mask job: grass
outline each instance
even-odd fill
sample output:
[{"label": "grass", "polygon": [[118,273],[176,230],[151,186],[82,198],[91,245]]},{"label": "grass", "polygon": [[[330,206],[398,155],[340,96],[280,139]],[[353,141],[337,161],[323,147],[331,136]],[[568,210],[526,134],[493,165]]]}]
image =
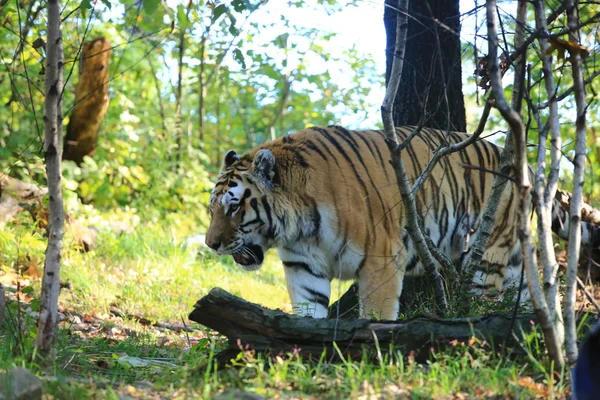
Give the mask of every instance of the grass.
[{"label": "grass", "polygon": [[[488,344],[474,340],[434,354],[426,364],[417,363],[410,354],[403,354],[394,348],[374,349],[375,359],[346,359],[341,363],[303,360],[299,354],[285,354],[270,360],[249,351],[242,353],[231,368],[216,372],[211,360],[224,345],[224,338],[193,324],[196,330],[188,335],[154,327],[111,315],[113,308],[159,321],[181,324],[197,300],[215,286],[267,307],[291,311],[282,270],[275,254],[269,253],[262,270],[252,273],[242,271],[225,258],[216,258],[206,251],[184,246],[184,239],[196,233],[191,222],[175,215],[166,220],[140,223],[133,212],[98,213],[90,210],[84,216],[99,228],[96,250],[88,253],[81,253],[71,237],[66,236],[61,280],[65,286],[61,292],[60,309],[67,315],[60,327],[55,361],[50,368],[37,365],[32,359],[36,304],[45,249],[45,240],[24,215],[0,230],[0,281],[7,285],[10,293],[7,317],[0,335],[0,370],[24,365],[43,378],[45,392],[59,398],[87,399],[116,399],[126,395],[135,398],[237,398],[242,391],[275,398],[372,398],[376,394],[381,398],[533,398],[537,396],[561,398],[568,394],[568,377],[553,375],[542,350],[539,334],[533,333],[520,349],[494,352]],[[119,235],[108,221],[118,221],[129,230]],[[343,292],[348,285],[333,284],[334,297]]]}]

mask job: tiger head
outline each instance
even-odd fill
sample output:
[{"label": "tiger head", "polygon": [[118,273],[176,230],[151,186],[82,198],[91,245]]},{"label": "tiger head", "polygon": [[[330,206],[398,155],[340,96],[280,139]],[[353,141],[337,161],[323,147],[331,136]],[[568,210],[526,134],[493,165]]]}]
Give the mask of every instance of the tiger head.
[{"label": "tiger head", "polygon": [[263,149],[240,158],[234,151],[229,151],[225,157],[223,167],[210,197],[209,210],[212,219],[204,242],[219,255],[231,255],[236,263],[246,270],[251,271],[259,269],[263,262],[265,251],[274,246],[274,218],[268,199],[271,195],[271,189],[277,179],[277,173],[274,154],[268,149]]}]

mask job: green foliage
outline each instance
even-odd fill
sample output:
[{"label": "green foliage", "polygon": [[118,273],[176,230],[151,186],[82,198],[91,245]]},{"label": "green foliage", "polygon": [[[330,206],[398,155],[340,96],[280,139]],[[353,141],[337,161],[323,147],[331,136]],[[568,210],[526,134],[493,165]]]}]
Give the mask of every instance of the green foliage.
[{"label": "green foliage", "polygon": [[[253,17],[269,4],[260,0],[240,0],[209,2],[164,2],[145,0],[140,3],[130,0],[91,2],[85,1],[66,4],[63,39],[65,58],[64,126],[68,123],[74,99],[73,90],[76,80],[81,42],[101,36],[108,38],[113,48],[110,61],[109,110],[102,124],[96,153],[78,166],[64,162],[65,189],[77,195],[83,203],[101,208],[124,207],[138,210],[143,217],[150,219],[173,212],[185,212],[201,225],[206,223],[205,205],[214,175],[221,164],[221,156],[231,147],[242,153],[267,140],[313,125],[326,125],[337,122],[340,114],[365,113],[372,106],[363,99],[371,85],[360,85],[362,78],[381,85],[369,57],[350,49],[347,59],[334,59],[322,46],[332,35],[325,31],[292,26],[286,15],[268,19]],[[37,0],[22,3],[11,1],[4,8],[6,28],[0,48],[0,55],[11,79],[0,79],[0,119],[7,122],[0,130],[0,170],[16,177],[44,184],[45,173],[41,151],[43,131],[43,50],[26,45],[19,52],[19,31],[30,32],[26,44],[34,41],[33,32],[43,32],[45,20],[35,10],[43,5]],[[353,68],[353,88],[338,86],[328,69],[316,69],[314,59],[333,62],[344,68]],[[177,76],[181,33],[184,37],[183,72],[180,83]],[[328,4],[331,13],[340,9],[341,4]],[[280,34],[283,26],[290,33]],[[307,7],[303,1],[295,7]]]}]

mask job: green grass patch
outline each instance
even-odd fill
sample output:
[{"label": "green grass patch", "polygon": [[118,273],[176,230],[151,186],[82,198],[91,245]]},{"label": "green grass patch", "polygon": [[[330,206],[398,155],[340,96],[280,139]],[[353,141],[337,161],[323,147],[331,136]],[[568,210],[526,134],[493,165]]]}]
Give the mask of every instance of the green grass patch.
[{"label": "green grass patch", "polygon": [[[332,399],[379,395],[383,398],[533,398],[537,396],[561,398],[568,394],[568,378],[554,376],[544,354],[540,333],[530,335],[523,348],[496,352],[487,344],[475,341],[435,353],[426,363],[417,363],[412,356],[393,348],[371,349],[376,359],[346,359],[340,363],[331,363],[324,356],[319,360],[307,360],[296,354],[286,354],[270,359],[244,351],[230,368],[216,372],[213,363],[215,354],[224,347],[225,339],[186,320],[196,300],[217,286],[260,305],[291,311],[282,268],[275,253],[270,251],[260,272],[246,272],[235,266],[230,258],[218,258],[203,248],[186,247],[184,239],[196,233],[192,223],[176,216],[159,221],[139,222],[134,213],[119,212],[101,215],[91,212],[87,217],[99,230],[96,249],[87,253],[82,253],[68,233],[65,239],[61,277],[64,286],[61,292],[60,307],[68,317],[60,325],[56,357],[51,368],[43,368],[31,359],[35,334],[35,314],[46,240],[38,230],[28,225],[27,217],[20,217],[0,231],[0,277],[10,290],[8,313],[0,334],[0,370],[23,365],[43,378],[46,392],[58,398],[84,399],[89,398],[116,399],[125,395],[135,398],[213,398],[217,395],[239,397],[241,392],[250,392],[267,397]],[[158,321],[192,326],[197,329],[189,334],[164,330],[111,315],[112,308]],[[348,288],[348,283],[333,283],[334,299]],[[110,220],[118,220],[127,230],[111,226]]]}]

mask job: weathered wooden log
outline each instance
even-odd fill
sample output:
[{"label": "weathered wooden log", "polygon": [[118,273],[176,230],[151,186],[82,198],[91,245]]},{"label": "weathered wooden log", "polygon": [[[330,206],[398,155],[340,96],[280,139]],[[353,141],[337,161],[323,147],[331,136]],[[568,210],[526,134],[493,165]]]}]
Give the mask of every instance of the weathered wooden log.
[{"label": "weathered wooden log", "polygon": [[[581,217],[582,221],[590,223],[596,225],[600,225],[600,210],[595,209],[590,205],[584,202],[582,202]],[[564,190],[556,190],[555,198],[561,205],[565,210],[569,211],[572,195],[572,194]]]},{"label": "weathered wooden log", "polygon": [[404,352],[414,351],[417,359],[425,359],[432,348],[440,348],[452,341],[466,342],[474,336],[486,340],[492,344],[501,344],[513,340],[513,333],[518,337],[524,332],[529,332],[535,319],[534,314],[519,314],[513,324],[510,315],[496,314],[477,317],[450,319],[439,319],[419,317],[403,321],[372,321],[364,319],[352,320],[328,319],[314,319],[287,314],[279,310],[271,310],[243,300],[219,288],[215,288],[196,303],[188,319],[199,323],[224,335],[228,338],[229,347],[216,357],[220,363],[226,363],[240,352],[249,349],[273,355],[295,351],[309,357],[319,357],[324,351],[333,357],[339,355],[334,348],[334,342],[344,356],[350,356],[354,359],[375,350],[377,342],[382,350],[392,344]]},{"label": "weathered wooden log", "polygon": [[79,80],[75,88],[75,104],[68,123],[64,146],[63,159],[75,161],[80,166],[84,156],[93,156],[97,143],[100,125],[107,112],[109,100],[108,92],[109,74],[109,60],[111,52],[110,42],[104,38],[100,38],[84,43],[80,61],[80,73]]},{"label": "weathered wooden log", "polygon": [[[47,231],[48,225],[48,208],[42,200],[44,196],[48,193],[48,189],[44,187],[40,187],[32,183],[23,182],[4,174],[0,174],[0,225],[7,222],[20,212],[26,210],[37,224],[40,229]],[[95,228],[84,226],[81,222],[66,215],[66,225],[78,243],[84,251],[89,251],[95,247],[97,232]]]},{"label": "weathered wooden log", "polygon": [[[23,182],[4,174],[0,174],[0,223],[6,223],[18,213],[24,209],[26,209],[31,213],[33,218],[37,219],[36,210],[40,209],[42,205],[42,198],[48,192],[47,188],[41,188],[34,184]],[[41,224],[47,224],[47,214],[46,212],[44,220]]]}]

